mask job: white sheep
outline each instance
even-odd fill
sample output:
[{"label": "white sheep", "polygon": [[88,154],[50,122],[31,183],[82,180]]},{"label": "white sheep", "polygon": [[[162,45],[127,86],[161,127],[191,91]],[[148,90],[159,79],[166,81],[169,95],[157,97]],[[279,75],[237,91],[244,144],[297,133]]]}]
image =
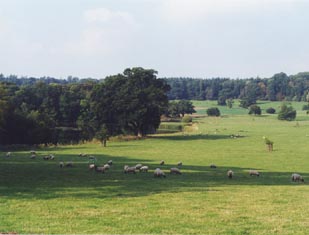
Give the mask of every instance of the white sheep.
[{"label": "white sheep", "polygon": [[114,161],[110,160],[106,163],[111,166],[113,163],[113,162]]},{"label": "white sheep", "polygon": [[124,168],[124,172],[125,174],[130,173],[136,174],[136,168],[134,167],[130,167],[126,165]]},{"label": "white sheep", "polygon": [[164,172],[159,168],[156,168],[154,172],[154,177],[158,177],[159,178],[164,177],[165,179],[166,176]]},{"label": "white sheep", "polygon": [[216,168],[218,167],[214,164],[212,164],[211,163],[210,168]]},{"label": "white sheep", "polygon": [[227,173],[228,178],[232,179],[231,178],[233,177],[234,173],[232,170],[228,170]]},{"label": "white sheep", "polygon": [[44,156],[43,159],[45,160],[49,160],[50,158],[50,156],[48,155],[46,156]]},{"label": "white sheep", "polygon": [[79,157],[87,157],[87,154],[81,153],[80,152]]},{"label": "white sheep", "polygon": [[181,169],[175,168],[170,168],[170,174],[182,174],[180,170]]},{"label": "white sheep", "polygon": [[59,167],[62,168],[64,167],[64,162],[60,161],[62,162],[59,162]]},{"label": "white sheep", "polygon": [[7,152],[6,155],[6,157],[11,157],[11,152]]},{"label": "white sheep", "polygon": [[36,157],[35,153],[34,155],[33,153],[30,157],[30,159],[35,159]]},{"label": "white sheep", "polygon": [[249,173],[250,176],[258,176],[259,178],[260,174],[257,170],[250,170]]},{"label": "white sheep", "polygon": [[164,165],[165,163],[165,161],[163,159],[160,163],[160,165]]},{"label": "white sheep", "polygon": [[141,172],[148,172],[149,168],[148,166],[143,166],[138,170]]},{"label": "white sheep", "polygon": [[36,155],[36,151],[32,150],[30,152],[31,155]]},{"label": "white sheep", "polygon": [[106,168],[103,166],[104,167],[99,167],[95,166],[95,171],[101,173],[105,173]]},{"label": "white sheep", "polygon": [[52,154],[50,154],[49,157],[50,160],[54,160],[55,158],[56,157]]},{"label": "white sheep", "polygon": [[89,164],[89,170],[91,170],[95,169],[95,164]]},{"label": "white sheep", "polygon": [[179,167],[183,166],[182,165],[182,162],[178,162],[177,165]]},{"label": "white sheep", "polygon": [[111,169],[110,168],[110,165],[109,164],[105,164],[103,167],[107,170]]},{"label": "white sheep", "polygon": [[298,181],[304,182],[304,180],[302,176],[299,174],[296,173],[292,174],[291,178],[293,182],[300,182]]},{"label": "white sheep", "polygon": [[135,168],[138,170],[144,165],[141,164],[136,164]]}]

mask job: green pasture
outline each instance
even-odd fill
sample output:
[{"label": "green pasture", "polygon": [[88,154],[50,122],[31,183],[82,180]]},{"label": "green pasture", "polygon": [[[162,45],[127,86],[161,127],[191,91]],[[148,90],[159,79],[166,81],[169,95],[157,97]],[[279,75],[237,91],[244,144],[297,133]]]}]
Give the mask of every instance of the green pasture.
[{"label": "green pasture", "polygon": [[[0,154],[0,232],[7,232],[45,234],[269,234],[308,234],[309,222],[309,150],[309,119],[303,111],[298,111],[297,121],[289,122],[277,120],[275,115],[250,116],[236,107],[222,109],[223,117],[196,117],[193,124],[175,133],[152,135],[143,140],[116,142],[108,142],[106,149],[97,143],[88,143],[81,145],[36,148],[38,155],[37,159],[29,159],[31,148],[19,149],[7,149]],[[107,173],[101,174],[88,170],[88,158],[78,157],[79,152],[95,156],[101,166],[112,158],[114,163]],[[127,175],[123,173],[123,166],[141,163],[150,167],[150,172]],[[152,173],[162,159],[166,164],[161,167],[167,174],[167,178],[154,178]],[[183,162],[182,175],[169,175],[169,168],[174,167],[179,161]],[[305,177],[305,183],[293,183],[290,179],[291,174],[296,172]],[[268,152],[263,140],[264,135],[274,142],[274,152]],[[216,102],[195,101],[194,105],[201,110]],[[75,167],[61,169],[58,165],[59,161],[73,161]],[[251,168],[261,172],[261,177],[250,177],[248,172]],[[55,160],[43,161],[42,156],[50,153],[55,154]],[[263,109],[271,106],[275,108],[281,104],[277,103],[260,103]],[[231,168],[235,174],[234,179],[228,179],[225,174]],[[5,157],[6,150],[13,152],[10,158]],[[208,168],[211,162],[219,167],[215,169]]]}]

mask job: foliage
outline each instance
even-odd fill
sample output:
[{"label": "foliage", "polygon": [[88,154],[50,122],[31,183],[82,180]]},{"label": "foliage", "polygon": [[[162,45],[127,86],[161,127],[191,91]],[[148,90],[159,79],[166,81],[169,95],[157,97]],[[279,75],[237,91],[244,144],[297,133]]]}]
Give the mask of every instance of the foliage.
[{"label": "foliage", "polygon": [[182,116],[182,117],[186,114],[191,114],[196,112],[193,105],[191,101],[185,100],[181,100],[179,101],[171,101],[168,103],[168,107],[165,113],[167,116],[176,117]]},{"label": "foliage", "polygon": [[218,99],[217,103],[219,104],[217,105],[223,106],[227,105],[226,101],[226,97],[222,96],[219,96]]},{"label": "foliage", "polygon": [[278,114],[278,119],[280,120],[284,120],[291,121],[295,119],[296,117],[296,110],[294,110],[292,106],[288,106],[285,104],[284,103],[281,107],[281,108]]},{"label": "foliage", "polygon": [[208,109],[207,108],[206,112],[208,116],[220,116],[220,111],[217,107],[213,107]]},{"label": "foliage", "polygon": [[233,102],[234,103],[233,99],[229,98],[231,99],[227,99],[226,102],[229,109],[230,107],[230,110],[233,106]]},{"label": "foliage", "polygon": [[252,114],[257,115],[261,115],[262,112],[260,107],[256,105],[251,105],[249,108],[249,114],[252,115]]},{"label": "foliage", "polygon": [[309,104],[305,104],[307,105],[303,105],[302,110],[309,110]]},{"label": "foliage", "polygon": [[276,113],[276,110],[274,108],[270,107],[266,109],[266,113],[272,114]]}]

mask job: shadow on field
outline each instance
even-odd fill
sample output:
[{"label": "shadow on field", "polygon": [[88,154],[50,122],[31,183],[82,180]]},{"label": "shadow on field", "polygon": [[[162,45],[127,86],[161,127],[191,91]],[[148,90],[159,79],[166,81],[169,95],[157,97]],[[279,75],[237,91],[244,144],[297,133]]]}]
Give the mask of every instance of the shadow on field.
[{"label": "shadow on field", "polygon": [[230,135],[213,135],[201,134],[199,135],[174,135],[176,136],[171,135],[157,136],[152,136],[148,138],[151,138],[156,139],[173,140],[181,141],[200,140],[214,140],[227,139],[231,139]]},{"label": "shadow on field", "polygon": [[[74,164],[72,168],[59,168],[58,164],[59,160],[51,161],[46,161],[39,159],[32,160],[24,156],[19,156],[10,159],[0,158],[0,194],[2,198],[31,199],[29,198],[44,199],[65,198],[65,197],[86,199],[97,198],[134,197],[138,197],[165,192],[177,193],[178,192],[205,192],[209,191],[220,190],[219,186],[240,185],[266,186],[281,185],[286,185],[290,186],[303,185],[303,183],[292,183],[290,177],[293,172],[269,172],[262,169],[258,169],[261,173],[261,177],[249,176],[247,168],[242,168],[231,166],[219,166],[215,169],[212,169],[208,166],[185,165],[181,168],[183,175],[171,175],[168,173],[170,168],[176,166],[170,164],[159,166],[158,162],[151,161],[144,159],[134,159],[123,156],[94,155],[98,160],[100,166],[112,159],[114,163],[109,171],[104,174],[95,172],[88,169],[88,159],[78,157],[74,155],[63,155],[61,160],[65,161],[72,160]],[[123,174],[123,166],[128,165],[133,166],[138,163],[141,163],[150,167],[149,173]],[[166,178],[153,178],[153,170],[158,167],[162,168],[166,174]],[[226,173],[231,168],[235,174],[233,179],[228,179]],[[299,172],[306,180],[309,180],[309,173]]]}]

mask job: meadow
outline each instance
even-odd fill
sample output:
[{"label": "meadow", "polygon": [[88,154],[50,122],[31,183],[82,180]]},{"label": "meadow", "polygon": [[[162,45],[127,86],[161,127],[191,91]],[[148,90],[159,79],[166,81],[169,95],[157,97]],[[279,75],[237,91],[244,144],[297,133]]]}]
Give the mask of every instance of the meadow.
[{"label": "meadow", "polygon": [[[278,102],[260,102],[263,112],[262,116],[249,116],[248,111],[235,106],[231,109],[220,107],[222,117],[204,117],[206,107],[215,106],[215,101],[193,101],[199,115],[191,126],[174,133],[152,135],[142,140],[108,142],[106,149],[96,142],[74,145],[36,148],[38,155],[37,159],[30,159],[30,148],[18,149],[7,149],[0,154],[0,232],[7,232],[45,234],[308,234],[309,222],[309,186],[309,160],[308,155],[309,133],[309,117],[301,109],[302,103],[291,103],[298,110],[296,122],[279,121],[276,114],[271,115],[265,114],[264,108],[281,106]],[[114,163],[109,171],[104,174],[99,174],[88,169],[88,159],[79,157],[79,152],[95,156],[101,165],[112,159]],[[150,167],[150,173],[123,174],[123,166],[141,163]],[[154,178],[152,173],[161,160],[165,160],[165,165],[161,167],[167,174],[167,178]],[[183,161],[182,175],[172,175],[168,174],[170,168],[175,166],[178,161]],[[291,174],[297,172],[305,178],[305,183],[291,183]],[[268,152],[262,136],[266,136],[274,142],[274,151]],[[74,167],[61,169],[58,165],[59,161],[74,161]],[[262,173],[260,177],[248,176],[249,169],[255,169]],[[52,153],[56,156],[54,161],[43,161],[42,156]],[[233,169],[235,175],[232,180],[225,177],[228,169]],[[12,151],[10,159],[5,157],[5,151]],[[213,170],[208,166],[213,163],[219,167]]]}]

